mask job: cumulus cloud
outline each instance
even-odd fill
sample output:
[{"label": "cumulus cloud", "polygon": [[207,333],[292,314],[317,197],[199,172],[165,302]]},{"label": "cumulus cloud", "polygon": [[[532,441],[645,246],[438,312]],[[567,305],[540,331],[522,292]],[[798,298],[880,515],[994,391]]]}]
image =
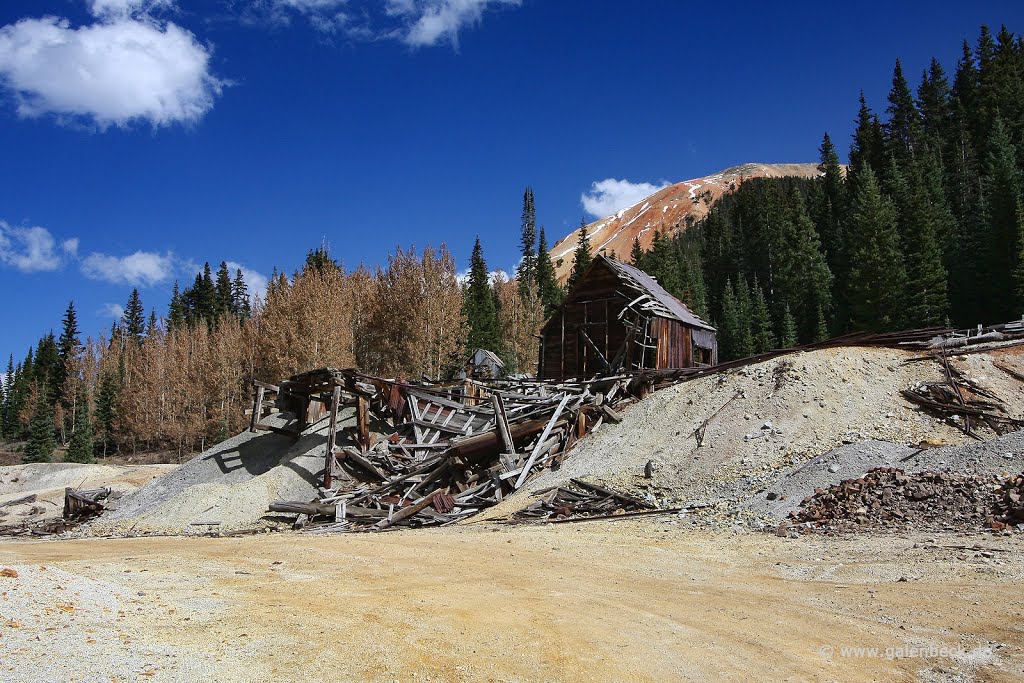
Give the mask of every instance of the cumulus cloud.
[{"label": "cumulus cloud", "polygon": [[264,300],[269,282],[269,278],[265,275],[257,271],[253,270],[233,261],[228,261],[227,265],[232,274],[241,269],[243,277],[245,281],[251,302],[255,303],[256,299]]},{"label": "cumulus cloud", "polygon": [[37,19],[25,19],[0,28],[0,83],[15,99],[19,116],[30,117],[52,114],[60,119],[87,120],[103,128],[144,120],[156,126],[196,122],[208,112],[226,84],[211,73],[211,51],[190,32],[173,23],[158,20],[150,13],[158,7],[172,7],[170,0],[90,0],[89,9],[96,19],[94,23],[73,28],[68,20],[50,16]]},{"label": "cumulus cloud", "polygon": [[608,178],[603,180],[593,182],[589,191],[581,194],[581,202],[584,209],[587,213],[596,218],[602,218],[615,213],[621,209],[629,207],[669,185],[664,181],[659,184],[654,184],[645,182],[635,183],[625,180]]},{"label": "cumulus cloud", "polygon": [[73,257],[77,254],[78,239],[70,239],[63,242],[58,246],[57,241],[48,229],[39,226],[29,227],[12,227],[0,220],[0,264],[18,269],[23,272],[56,271],[63,265],[65,255]]},{"label": "cumulus cloud", "polygon": [[170,253],[162,254],[153,252],[137,251],[132,254],[120,257],[93,252],[81,261],[81,273],[91,279],[117,284],[125,284],[135,286],[151,286],[169,281],[174,274],[174,259]]},{"label": "cumulus cloud", "polygon": [[114,303],[108,303],[103,305],[97,314],[103,317],[119,320],[123,317],[125,310],[122,305]]},{"label": "cumulus cloud", "polygon": [[459,31],[464,27],[479,24],[485,11],[490,8],[503,5],[512,6],[519,6],[522,0],[387,0],[386,10],[390,16],[400,18],[406,27],[398,34],[405,44],[416,47],[432,46],[445,41],[457,47]]},{"label": "cumulus cloud", "polygon": [[352,3],[347,0],[253,0],[254,8],[268,13],[272,19],[287,22],[290,13],[298,13],[306,16],[314,27],[325,32],[343,31],[349,37],[362,40],[395,39],[414,47],[426,47],[448,42],[457,47],[459,32],[465,27],[479,24],[486,10],[500,6],[520,6],[522,0],[374,0],[362,3],[357,11],[347,11]]}]

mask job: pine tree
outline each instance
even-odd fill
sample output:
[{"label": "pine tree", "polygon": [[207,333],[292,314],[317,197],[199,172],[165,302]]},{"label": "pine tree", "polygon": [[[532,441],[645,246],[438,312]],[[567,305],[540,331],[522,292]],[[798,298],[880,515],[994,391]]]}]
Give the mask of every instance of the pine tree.
[{"label": "pine tree", "polygon": [[237,315],[243,320],[248,320],[251,316],[251,307],[248,289],[241,269],[236,269],[236,274],[232,286],[232,312]]},{"label": "pine tree", "polygon": [[780,344],[781,348],[787,349],[796,346],[797,342],[797,333],[796,324],[788,304],[786,304],[783,309],[782,315],[780,321],[779,332]]},{"label": "pine tree", "polygon": [[499,348],[499,336],[497,312],[494,292],[490,284],[488,271],[479,237],[477,237],[472,253],[470,273],[465,295],[465,314],[470,328],[466,345],[471,349],[481,349],[491,350]]},{"label": "pine tree", "polygon": [[922,74],[922,80],[917,93],[918,108],[921,114],[922,133],[929,138],[934,146],[948,138],[952,115],[950,100],[951,95],[950,88],[945,72],[937,59],[932,58],[929,69]]},{"label": "pine tree", "polygon": [[[195,294],[197,318],[206,321],[209,325],[215,320],[218,308],[216,286],[213,279],[210,264],[206,261],[201,278],[197,276],[197,285]],[[309,262],[309,256],[307,256],[307,265]]]},{"label": "pine tree", "polygon": [[128,338],[134,339],[137,344],[141,344],[145,328],[145,314],[139,293],[137,288],[133,289],[121,319],[121,323],[124,331]]},{"label": "pine tree", "polygon": [[718,340],[721,360],[726,361],[742,357],[741,351],[743,331],[742,332],[741,314],[731,278],[727,278],[721,299],[721,320],[718,326]]},{"label": "pine tree", "polygon": [[904,76],[901,63],[897,60],[894,70],[891,89],[888,97],[889,105],[886,111],[890,117],[884,128],[887,154],[896,159],[901,166],[905,166],[913,160],[921,131],[920,115],[917,109],[908,84]]},{"label": "pine tree", "polygon": [[911,161],[908,180],[893,160],[889,175],[890,193],[898,208],[902,230],[902,251],[905,256],[907,279],[903,324],[918,327],[941,325],[947,318],[949,309],[947,293],[948,274],[943,262],[943,255],[937,236],[942,220],[942,207],[934,205],[924,175],[928,157],[926,152]]},{"label": "pine tree", "polygon": [[580,234],[577,246],[574,252],[574,262],[568,281],[570,289],[577,282],[582,275],[589,267],[593,260],[591,253],[591,246],[585,221],[581,216]]},{"label": "pine tree", "polygon": [[675,297],[680,299],[684,298],[682,277],[677,252],[672,239],[668,234],[657,229],[654,236],[651,252],[645,256],[645,272],[654,277],[663,288]]},{"label": "pine tree", "polygon": [[147,322],[146,329],[145,333],[148,338],[153,335],[157,332],[158,321],[155,310],[151,309],[150,315]]},{"label": "pine tree", "polygon": [[753,321],[753,304],[746,279],[741,275],[737,282],[736,291],[736,308],[738,323],[736,334],[736,342],[734,350],[738,357],[747,357],[753,355],[755,347],[752,325]]},{"label": "pine tree", "polygon": [[776,341],[769,307],[762,288],[755,276],[752,286],[752,300],[751,325],[753,337],[754,353],[763,353],[776,348]]},{"label": "pine tree", "polygon": [[816,311],[816,324],[814,333],[812,338],[812,342],[820,342],[829,338],[828,321],[825,313],[820,304],[819,304]]},{"label": "pine tree", "polygon": [[187,307],[179,291],[179,283],[175,280],[168,312],[168,329],[173,330],[180,329],[185,326],[188,318],[188,312]]},{"label": "pine tree", "polygon": [[215,287],[216,311],[217,317],[224,316],[232,312],[233,295],[233,288],[230,273],[226,262],[222,261],[219,267],[216,278]]},{"label": "pine tree", "polygon": [[93,435],[87,398],[84,391],[80,388],[77,400],[78,408],[76,413],[73,433],[65,460],[69,462],[82,463],[95,463]]},{"label": "pine tree", "polygon": [[536,282],[538,258],[537,251],[537,235],[534,192],[528,185],[524,190],[521,223],[521,238],[520,242],[522,258],[517,273],[521,296],[525,297],[529,296],[532,288],[531,283]]},{"label": "pine tree", "polygon": [[96,421],[99,433],[99,438],[102,445],[102,455],[105,457],[114,444],[114,424],[117,412],[119,390],[117,377],[113,373],[105,372],[100,377],[98,390],[96,398]]},{"label": "pine tree", "polygon": [[52,404],[47,400],[48,392],[47,387],[45,383],[39,385],[39,386],[30,424],[30,431],[29,440],[25,447],[22,458],[22,463],[33,463],[50,462],[56,446]]},{"label": "pine tree", "polygon": [[860,107],[856,121],[856,126],[849,155],[851,176],[856,178],[862,169],[869,167],[877,173],[881,169],[884,156],[884,143],[881,124],[868,107],[862,90],[859,97]]},{"label": "pine tree", "polygon": [[309,251],[301,272],[310,272],[315,271],[321,273],[339,273],[341,269],[338,263],[330,256],[329,249],[326,243],[322,243],[320,247]]},{"label": "pine tree", "polygon": [[852,204],[849,222],[850,246],[849,252],[850,266],[848,285],[852,328],[867,330],[893,330],[901,323],[903,315],[903,299],[906,288],[906,281],[895,208],[891,200],[881,194],[874,172],[866,167],[859,178]]},{"label": "pine tree", "polygon": [[539,234],[538,248],[537,275],[538,294],[544,306],[545,316],[550,316],[561,304],[564,297],[564,292],[557,282],[555,271],[548,251],[545,230],[542,225]]},{"label": "pine tree", "polygon": [[645,254],[640,242],[639,236],[635,236],[632,243],[632,247],[630,257],[630,261],[632,265],[643,270],[643,263]]},{"label": "pine tree", "polygon": [[984,220],[987,229],[983,236],[985,267],[982,283],[982,307],[986,312],[986,321],[991,324],[1016,319],[1021,315],[1012,297],[1007,297],[1006,292],[1011,291],[1014,274],[1018,270],[1020,252],[1018,241],[1020,232],[1018,207],[1021,200],[1020,172],[1016,164],[1014,149],[1007,129],[1000,117],[996,117],[990,136],[983,181],[985,209]]},{"label": "pine tree", "polygon": [[802,195],[794,185],[786,199],[788,207],[785,221],[781,222],[775,256],[777,268],[773,282],[778,300],[788,302],[796,322],[799,340],[808,340],[812,337],[816,323],[816,310],[819,305],[826,313],[832,309],[831,292],[833,278],[823,255],[817,231],[807,212]]},{"label": "pine tree", "polygon": [[62,332],[58,341],[58,360],[57,373],[54,384],[57,400],[66,406],[70,405],[71,397],[64,395],[68,378],[75,369],[75,365],[81,348],[77,318],[73,300],[68,305],[62,323]]},{"label": "pine tree", "polygon": [[843,259],[844,232],[842,222],[846,212],[846,190],[845,177],[834,146],[827,132],[819,149],[820,161],[818,169],[821,174],[822,191],[821,196],[822,205],[818,212],[819,216],[817,223],[823,249],[830,269],[836,272]]}]

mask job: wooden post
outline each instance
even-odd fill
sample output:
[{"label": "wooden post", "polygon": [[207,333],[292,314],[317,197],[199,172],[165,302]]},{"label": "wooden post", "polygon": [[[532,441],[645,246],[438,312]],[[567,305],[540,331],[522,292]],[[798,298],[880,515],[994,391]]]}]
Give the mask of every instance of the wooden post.
[{"label": "wooden post", "polygon": [[[364,452],[370,449],[369,405],[368,399],[361,394],[357,394],[357,423],[359,444]],[[335,389],[340,392],[340,387]]]},{"label": "wooden post", "polygon": [[341,386],[335,386],[333,390],[330,410],[329,427],[325,459],[325,463],[323,487],[326,489],[331,489],[335,457],[334,452],[336,441],[337,418],[341,396]]},{"label": "wooden post", "polygon": [[505,445],[508,454],[515,455],[515,450],[507,418],[504,404],[500,395],[496,392],[492,394],[492,403],[495,414],[496,427]]},{"label": "wooden post", "polygon": [[265,390],[264,386],[257,386],[250,422],[250,432],[257,432],[257,426],[261,418],[262,408]]},{"label": "wooden post", "polygon": [[576,439],[582,439],[586,433],[587,417],[584,412],[580,411],[578,415],[577,422],[577,428]]}]

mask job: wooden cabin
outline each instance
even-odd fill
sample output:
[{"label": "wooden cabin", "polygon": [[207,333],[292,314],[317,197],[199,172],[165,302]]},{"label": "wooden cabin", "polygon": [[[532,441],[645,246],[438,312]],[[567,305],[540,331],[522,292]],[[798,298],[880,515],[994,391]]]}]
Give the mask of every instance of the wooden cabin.
[{"label": "wooden cabin", "polygon": [[542,379],[585,378],[624,370],[702,367],[717,363],[716,330],[694,314],[680,301],[671,295],[651,276],[635,267],[599,254],[572,289],[560,309],[546,322],[541,331],[538,377]]}]

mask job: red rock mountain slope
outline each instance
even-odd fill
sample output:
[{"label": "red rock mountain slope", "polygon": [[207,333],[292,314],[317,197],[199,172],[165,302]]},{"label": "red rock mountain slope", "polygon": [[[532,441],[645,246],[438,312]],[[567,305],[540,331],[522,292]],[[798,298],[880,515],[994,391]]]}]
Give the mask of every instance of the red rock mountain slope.
[{"label": "red rock mountain slope", "polygon": [[[710,206],[721,196],[747,179],[762,177],[783,177],[788,176],[811,177],[818,175],[817,165],[811,163],[789,164],[765,164],[749,163],[729,168],[709,176],[670,185],[643,200],[612,215],[589,224],[587,229],[593,253],[603,252],[607,255],[615,254],[619,259],[628,260],[634,237],[638,237],[644,248],[649,250],[656,228],[675,232],[686,227],[688,218],[698,220],[706,215]],[[564,281],[570,273],[573,263],[573,253],[577,245],[580,233],[578,229],[557,241],[550,251],[559,280]]]}]

